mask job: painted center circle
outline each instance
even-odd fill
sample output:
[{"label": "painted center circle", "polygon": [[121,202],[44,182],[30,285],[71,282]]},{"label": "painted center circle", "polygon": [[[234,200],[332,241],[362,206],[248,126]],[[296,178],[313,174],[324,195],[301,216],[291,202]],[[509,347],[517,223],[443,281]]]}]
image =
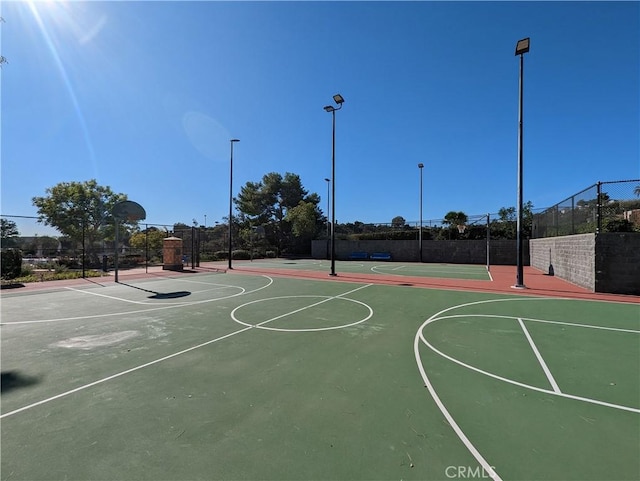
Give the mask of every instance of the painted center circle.
[{"label": "painted center circle", "polygon": [[331,330],[349,327],[365,322],[373,316],[373,309],[368,305],[360,301],[341,297],[310,295],[285,296],[260,299],[240,305],[231,312],[231,316],[234,321],[245,326],[274,331],[293,332],[306,332]]}]

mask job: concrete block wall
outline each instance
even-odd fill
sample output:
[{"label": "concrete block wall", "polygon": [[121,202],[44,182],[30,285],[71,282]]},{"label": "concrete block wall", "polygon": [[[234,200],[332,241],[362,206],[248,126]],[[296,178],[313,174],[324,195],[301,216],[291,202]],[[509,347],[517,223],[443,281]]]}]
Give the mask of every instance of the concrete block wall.
[{"label": "concrete block wall", "polygon": [[602,233],[596,235],[595,264],[595,292],[601,292],[636,295],[640,295],[640,233]]},{"label": "concrete block wall", "polygon": [[[486,264],[486,240],[441,240],[437,241],[429,240],[423,242],[423,262],[439,263]],[[369,253],[378,252],[390,252],[393,260],[403,262],[419,262],[419,245],[417,241],[405,240],[370,240],[356,241],[336,240],[336,260],[347,260],[351,253],[361,251]],[[490,265],[516,265],[516,242],[512,240],[493,240],[490,244]],[[330,250],[330,243],[326,240],[314,240],[312,244],[312,258],[326,259]],[[524,265],[529,265],[529,255],[528,242],[524,241],[523,246]]]},{"label": "concrete block wall", "polygon": [[595,290],[595,234],[582,234],[578,235],[534,239],[530,239],[530,252],[531,266],[548,274],[550,263],[553,267],[554,275],[562,279],[593,291]]},{"label": "concrete block wall", "polygon": [[640,233],[608,233],[594,234],[583,234],[530,240],[531,265],[548,274],[550,259],[556,276],[595,292],[636,295],[640,295]]}]

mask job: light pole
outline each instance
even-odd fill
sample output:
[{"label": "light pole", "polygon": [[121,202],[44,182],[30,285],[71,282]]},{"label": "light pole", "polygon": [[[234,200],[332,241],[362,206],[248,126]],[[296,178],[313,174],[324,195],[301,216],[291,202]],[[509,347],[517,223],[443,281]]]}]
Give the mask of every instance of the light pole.
[{"label": "light pole", "polygon": [[339,94],[335,94],[333,97],[334,102],[339,106],[337,108],[331,105],[325,106],[323,110],[332,113],[332,173],[331,177],[332,193],[331,209],[332,213],[331,230],[331,269],[330,276],[336,276],[335,267],[335,112],[340,109],[341,109],[345,99]]},{"label": "light pole", "polygon": [[232,203],[233,199],[232,195],[233,185],[233,146],[235,142],[239,142],[239,139],[230,139],[230,181],[229,204],[229,228],[228,251],[228,265],[229,269],[233,269],[232,264]]},{"label": "light pole", "polygon": [[330,198],[330,191],[329,193],[330,184],[331,180],[328,178],[323,179],[327,182],[327,238],[329,238],[330,231],[329,230],[329,222]]},{"label": "light pole", "polygon": [[518,150],[518,190],[517,194],[518,198],[517,227],[517,276],[515,288],[525,288],[523,276],[523,175],[523,64],[524,54],[530,51],[530,37],[518,40],[515,51],[515,55],[520,57],[519,88],[519,111]]},{"label": "light pole", "polygon": [[423,262],[423,241],[422,236],[423,232],[423,224],[422,222],[423,218],[423,214],[422,210],[423,206],[423,171],[424,163],[418,163],[418,167],[420,172],[420,206],[419,210],[420,214],[419,216],[420,220],[419,231],[419,256],[420,262]]}]

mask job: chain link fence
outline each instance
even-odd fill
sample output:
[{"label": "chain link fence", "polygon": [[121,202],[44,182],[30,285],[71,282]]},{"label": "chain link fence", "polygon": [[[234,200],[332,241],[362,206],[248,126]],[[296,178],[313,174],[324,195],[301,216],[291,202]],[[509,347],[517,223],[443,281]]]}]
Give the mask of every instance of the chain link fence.
[{"label": "chain link fence", "polygon": [[615,232],[627,232],[640,231],[640,180],[634,180],[599,182],[545,210],[533,216],[532,237],[539,238],[561,236],[586,233]]},{"label": "chain link fence", "polygon": [[[2,225],[1,248],[20,248],[25,264],[40,267],[56,264],[73,269],[82,268],[108,270],[113,268],[116,248],[112,233],[109,238],[107,229],[88,230],[82,239],[71,239],[52,227],[39,222],[37,217],[25,216],[1,215]],[[202,262],[229,258],[229,227],[226,223],[209,226],[190,226],[183,224],[167,224],[139,222],[136,229],[125,229],[121,231],[118,252],[119,267],[124,268],[137,265],[160,265],[163,261],[163,239],[172,236],[182,239],[183,264],[197,267]],[[422,240],[470,240],[485,239],[488,235],[493,239],[516,239],[516,214],[514,210],[505,213],[466,215],[461,219],[430,219],[408,222],[399,216],[390,223],[337,223],[336,234],[337,239],[384,240],[419,240],[422,224]],[[267,226],[242,227],[234,222],[232,236],[232,251],[235,258],[272,257],[277,256],[277,232]],[[528,237],[533,213],[526,210],[524,226]],[[321,229],[317,238],[329,240],[330,226]]]},{"label": "chain link fence", "polygon": [[[2,250],[19,249],[25,268],[57,270],[61,269],[80,270],[92,269],[107,271],[114,268],[116,248],[112,230],[104,228],[82,230],[82,239],[71,239],[53,227],[38,222],[38,217],[26,216],[1,215],[2,228],[1,243]],[[229,258],[229,228],[227,224],[218,224],[211,226],[190,226],[183,224],[163,224],[139,222],[135,228],[121,228],[118,250],[118,268],[161,265],[163,261],[163,240],[168,237],[182,238],[182,263],[196,268],[203,262]],[[275,257],[274,249],[265,238],[263,227],[241,229],[235,223],[232,235],[232,250],[234,258]]]}]

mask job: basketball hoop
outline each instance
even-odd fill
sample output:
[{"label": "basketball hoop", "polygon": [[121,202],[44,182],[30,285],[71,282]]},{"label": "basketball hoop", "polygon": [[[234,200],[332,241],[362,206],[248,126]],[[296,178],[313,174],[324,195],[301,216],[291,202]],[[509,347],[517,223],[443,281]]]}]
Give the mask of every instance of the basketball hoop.
[{"label": "basketball hoop", "polygon": [[146,218],[146,213],[143,207],[139,204],[132,201],[122,201],[115,204],[112,210],[112,214],[117,221],[124,222],[124,221],[131,222],[135,222]]},{"label": "basketball hoop", "polygon": [[464,233],[466,229],[466,225],[464,224],[458,224],[457,227],[459,234],[464,234]]}]

